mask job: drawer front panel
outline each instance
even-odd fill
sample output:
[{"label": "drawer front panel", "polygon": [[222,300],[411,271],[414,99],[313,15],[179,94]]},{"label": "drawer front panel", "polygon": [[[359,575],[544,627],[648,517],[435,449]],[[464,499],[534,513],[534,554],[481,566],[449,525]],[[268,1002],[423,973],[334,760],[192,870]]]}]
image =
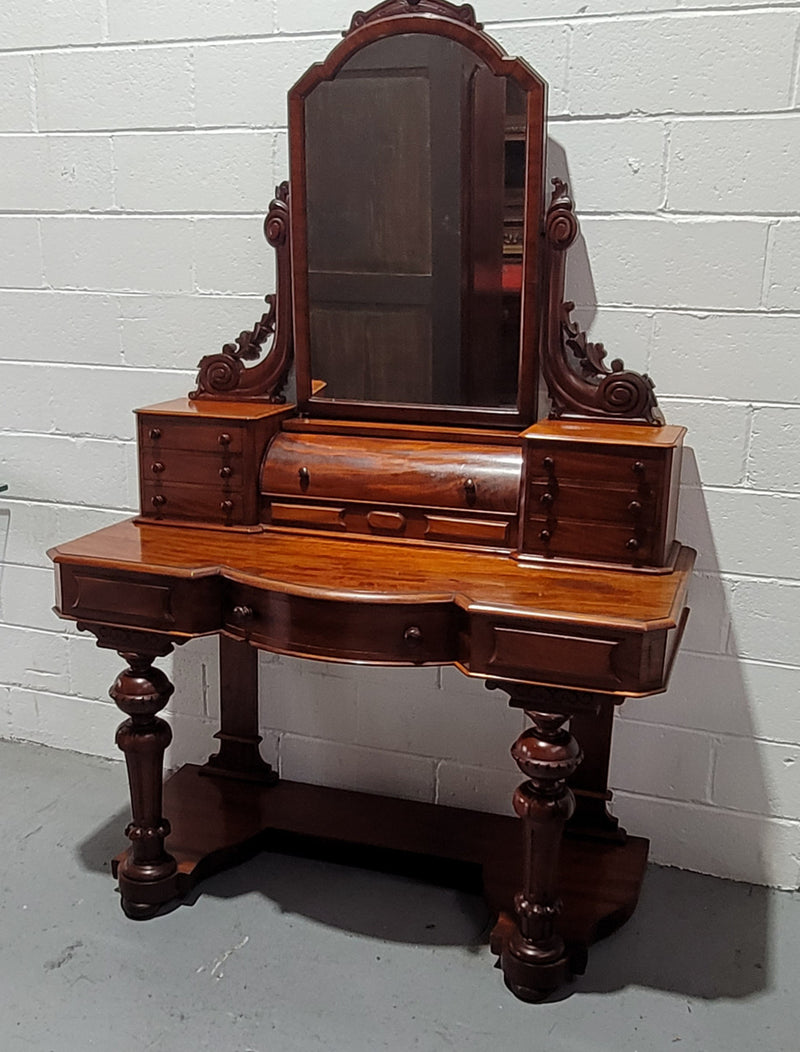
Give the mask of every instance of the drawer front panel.
[{"label": "drawer front panel", "polygon": [[165,577],[98,570],[61,564],[57,568],[59,579],[59,611],[62,615],[81,621],[104,623],[173,633],[196,634],[217,631],[221,628],[220,578],[213,576],[190,579]]},{"label": "drawer front panel", "polygon": [[594,487],[569,484],[534,482],[530,485],[528,509],[530,517],[534,519],[544,516],[593,522],[611,523],[632,529],[638,524],[644,525],[653,521],[656,505],[651,488],[647,486],[632,486],[627,489],[617,489],[599,485]]},{"label": "drawer front panel", "polygon": [[447,515],[409,506],[373,508],[367,504],[305,503],[273,499],[265,504],[264,519],[276,526],[315,529],[388,538],[435,541],[466,546],[509,548],[516,542],[516,524],[511,516],[498,513],[483,515]]},{"label": "drawer front panel", "polygon": [[637,692],[652,687],[651,677],[642,673],[643,647],[648,634],[622,634],[573,630],[558,623],[538,622],[526,624],[511,620],[506,621],[491,615],[475,614],[472,619],[467,664],[471,672],[498,678],[506,678],[560,686],[575,687],[613,693]]},{"label": "drawer front panel", "polygon": [[261,591],[250,586],[228,583],[224,602],[226,631],[274,650],[299,656],[329,657],[358,662],[408,665],[451,662],[457,658],[457,610],[451,602],[428,604],[397,604],[316,600],[301,596]]},{"label": "drawer front panel", "polygon": [[628,563],[650,563],[653,558],[653,530],[634,525],[619,526],[542,517],[531,517],[526,524],[526,550],[539,554],[557,557]]},{"label": "drawer front panel", "polygon": [[140,421],[140,447],[149,453],[169,449],[199,452],[241,453],[243,449],[243,430],[241,426],[235,426],[226,420],[215,423],[188,421],[177,421],[166,416],[160,417],[144,417]]},{"label": "drawer front panel", "polygon": [[610,485],[620,487],[645,485],[657,488],[663,484],[665,455],[654,455],[652,451],[629,447],[624,447],[617,451],[609,452],[558,444],[544,444],[533,442],[529,451],[528,471],[530,479],[544,482],[569,479],[596,486]]},{"label": "drawer front panel", "polygon": [[220,525],[240,525],[245,521],[242,494],[238,492],[228,492],[219,487],[214,488],[205,486],[177,483],[157,484],[145,483],[142,488],[143,501],[142,512],[144,516],[167,519],[198,519]]},{"label": "drawer front panel", "polygon": [[206,453],[184,450],[165,449],[148,455],[144,450],[141,460],[143,482],[178,482],[194,484],[203,484],[230,489],[241,489],[243,484],[241,457],[212,452]]}]

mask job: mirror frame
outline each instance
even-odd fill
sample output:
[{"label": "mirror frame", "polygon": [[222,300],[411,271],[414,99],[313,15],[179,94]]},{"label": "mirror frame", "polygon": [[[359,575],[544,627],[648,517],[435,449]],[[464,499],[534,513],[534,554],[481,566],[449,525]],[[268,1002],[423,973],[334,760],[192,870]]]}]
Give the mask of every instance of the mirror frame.
[{"label": "mirror frame", "polygon": [[[481,29],[469,4],[458,7],[440,0],[388,0],[366,13],[358,12],[344,38],[322,62],[311,66],[290,91],[288,96],[294,317],[294,337],[298,407],[301,412],[318,417],[389,422],[487,426],[518,430],[537,420],[539,349],[545,334],[545,274],[543,246],[547,84],[523,59],[509,57],[500,45]],[[509,408],[395,403],[327,399],[312,392],[309,302],[305,100],[318,85],[331,80],[354,54],[378,40],[405,34],[432,34],[456,41],[472,51],[495,75],[511,77],[527,95],[527,164],[523,214],[522,296],[517,406]]]}]

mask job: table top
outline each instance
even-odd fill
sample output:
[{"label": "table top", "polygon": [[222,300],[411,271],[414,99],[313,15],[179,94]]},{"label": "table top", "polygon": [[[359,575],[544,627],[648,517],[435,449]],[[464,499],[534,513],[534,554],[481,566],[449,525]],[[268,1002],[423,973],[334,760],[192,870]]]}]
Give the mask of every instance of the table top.
[{"label": "table top", "polygon": [[576,565],[521,562],[503,552],[461,550],[416,543],[323,536],[303,531],[270,531],[247,533],[149,524],[128,520],[50,549],[54,562],[181,578],[217,575],[273,591],[319,599],[379,603],[440,603],[448,600],[467,610],[495,611],[581,624],[617,626],[636,632],[670,629],[678,624],[683,609],[695,552],[682,546],[673,572],[658,574]]}]

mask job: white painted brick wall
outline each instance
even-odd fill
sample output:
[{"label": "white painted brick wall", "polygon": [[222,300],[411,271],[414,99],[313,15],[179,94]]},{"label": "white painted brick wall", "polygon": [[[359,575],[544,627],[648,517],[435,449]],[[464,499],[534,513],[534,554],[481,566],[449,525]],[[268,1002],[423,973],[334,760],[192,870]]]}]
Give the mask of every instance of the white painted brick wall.
[{"label": "white painted brick wall", "polygon": [[[617,812],[631,830],[651,836],[657,861],[791,888],[797,885],[800,845],[800,298],[800,187],[799,0],[476,0],[479,16],[509,51],[524,57],[550,81],[550,170],[570,178],[585,234],[572,252],[568,278],[580,321],[633,367],[651,371],[669,419],[691,428],[680,520],[681,536],[700,550],[685,644],[668,694],[623,705],[612,760]],[[118,713],[106,694],[120,661],[54,618],[47,546],[113,521],[137,506],[132,408],[188,391],[196,361],[255,322],[274,283],[273,263],[260,229],[274,184],[287,175],[285,92],[305,68],[325,56],[357,5],[351,0],[67,0],[5,0],[0,9],[0,380],[0,479],[11,487],[0,500],[0,735],[111,756]],[[261,655],[264,754],[288,776],[504,811],[519,776],[506,751],[524,722],[502,699],[454,671],[361,669]],[[198,639],[163,663],[179,687],[168,712],[176,733],[168,763],[201,760],[213,748],[218,670],[213,641]]]}]

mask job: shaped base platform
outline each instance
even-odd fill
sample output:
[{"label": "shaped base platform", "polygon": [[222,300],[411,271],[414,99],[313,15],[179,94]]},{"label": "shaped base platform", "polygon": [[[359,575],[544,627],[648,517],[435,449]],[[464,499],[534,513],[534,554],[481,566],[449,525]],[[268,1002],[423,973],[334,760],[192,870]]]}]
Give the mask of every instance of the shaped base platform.
[{"label": "shaped base platform", "polygon": [[[281,850],[351,864],[414,875],[433,882],[482,890],[489,908],[498,919],[491,936],[492,951],[499,954],[512,923],[513,900],[522,880],[522,836],[518,818],[286,781],[270,786],[244,782],[216,775],[211,768],[187,764],[164,784],[164,809],[173,830],[165,845],[179,866],[171,889],[160,887],[153,910],[187,896],[203,879],[265,850]],[[632,836],[622,843],[566,836],[562,846],[560,878],[564,908],[559,927],[569,947],[572,971],[579,974],[584,970],[588,945],[619,928],[634,913],[647,862],[648,840]],[[122,854],[112,864],[115,877]]]}]

